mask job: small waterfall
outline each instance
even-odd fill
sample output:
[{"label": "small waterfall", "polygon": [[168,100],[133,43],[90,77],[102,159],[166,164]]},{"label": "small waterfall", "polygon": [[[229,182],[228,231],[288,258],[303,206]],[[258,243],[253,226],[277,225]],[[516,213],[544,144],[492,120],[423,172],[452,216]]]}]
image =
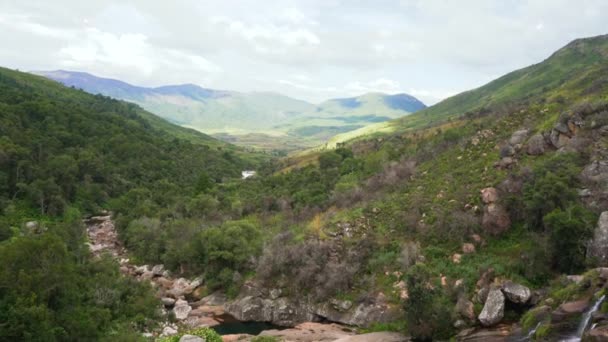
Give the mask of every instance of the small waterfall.
[{"label": "small waterfall", "polygon": [[578,327],[575,335],[569,338],[561,341],[568,342],[573,342],[580,341],[587,328],[592,317],[594,313],[598,311],[600,306],[604,301],[606,296],[602,295],[594,304],[591,308],[584,313]]},{"label": "small waterfall", "polygon": [[526,336],[519,341],[531,341],[536,332],[541,325],[542,324],[542,320],[541,322],[538,322],[536,326],[530,330]]}]

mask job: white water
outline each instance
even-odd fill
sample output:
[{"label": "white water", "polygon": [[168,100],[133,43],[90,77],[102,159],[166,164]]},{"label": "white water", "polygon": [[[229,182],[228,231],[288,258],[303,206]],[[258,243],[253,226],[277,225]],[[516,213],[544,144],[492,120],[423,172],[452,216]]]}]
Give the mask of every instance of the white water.
[{"label": "white water", "polygon": [[584,313],[581,322],[580,322],[575,335],[566,339],[562,340],[562,342],[577,342],[581,341],[583,335],[587,328],[592,317],[595,312],[597,312],[600,306],[604,301],[606,296],[604,295],[597,300],[591,308]]},{"label": "white water", "polygon": [[519,341],[531,341],[534,335],[540,326],[541,326],[542,322],[538,322],[536,326],[528,332],[528,334],[523,338]]}]

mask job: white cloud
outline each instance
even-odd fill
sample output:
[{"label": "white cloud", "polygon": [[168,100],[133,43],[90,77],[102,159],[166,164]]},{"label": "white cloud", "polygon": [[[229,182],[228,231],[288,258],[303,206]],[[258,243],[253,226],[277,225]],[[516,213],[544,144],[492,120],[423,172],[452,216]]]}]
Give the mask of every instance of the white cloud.
[{"label": "white cloud", "polygon": [[215,1],[179,0],[168,6],[160,0],[135,0],[128,3],[116,0],[60,0],[54,1],[20,0],[16,1],[0,1],[0,65],[28,70],[67,68],[78,69],[143,85],[191,82],[210,87],[243,91],[274,91],[316,102],[332,97],[350,96],[369,91],[406,92],[432,103],[453,93],[482,85],[493,77],[542,60],[572,39],[606,33],[604,13],[608,13],[608,1],[602,0],[522,0],[505,2],[501,0],[406,0],[385,2],[325,0],[233,0]]},{"label": "white cloud", "polygon": [[188,70],[192,72],[216,73],[223,71],[220,67],[200,56],[189,54],[172,49],[159,49],[149,44],[147,36],[139,33],[133,34],[129,33],[117,35],[102,31],[96,28],[87,28],[78,38],[59,50],[62,67],[90,69],[96,66],[105,66],[110,68],[133,69],[138,71],[146,77],[162,70]]}]

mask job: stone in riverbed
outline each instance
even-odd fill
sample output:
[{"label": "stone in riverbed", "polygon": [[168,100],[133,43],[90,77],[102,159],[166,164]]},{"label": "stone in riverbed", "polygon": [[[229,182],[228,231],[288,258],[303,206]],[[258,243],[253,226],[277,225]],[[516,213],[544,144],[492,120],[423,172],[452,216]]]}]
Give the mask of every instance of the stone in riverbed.
[{"label": "stone in riverbed", "polygon": [[154,266],[151,271],[154,276],[162,276],[164,271],[164,265],[160,264]]},{"label": "stone in riverbed", "polygon": [[478,317],[479,320],[483,326],[491,326],[496,324],[500,322],[504,316],[505,298],[502,292],[499,288],[492,287],[489,292],[482,311]]},{"label": "stone in riverbed", "polygon": [[523,304],[527,303],[531,296],[531,292],[529,288],[520,284],[514,283],[510,281],[506,281],[502,286],[502,291],[508,300],[514,303],[519,304]]},{"label": "stone in riverbed", "polygon": [[164,304],[162,305],[169,307],[174,305],[176,301],[175,300],[175,299],[168,297],[164,297],[160,299],[162,300],[160,301]]},{"label": "stone in riverbed", "polygon": [[552,314],[552,322],[560,322],[565,320],[576,315],[579,315],[585,311],[589,306],[589,301],[590,300],[586,299],[575,301],[561,304]]},{"label": "stone in riverbed", "polygon": [[197,336],[185,334],[179,340],[179,342],[205,342],[205,339]]},{"label": "stone in riverbed", "polygon": [[177,300],[173,309],[174,315],[175,313],[175,318],[179,320],[183,320],[187,318],[189,313],[192,309],[185,300],[178,299],[180,300]]}]

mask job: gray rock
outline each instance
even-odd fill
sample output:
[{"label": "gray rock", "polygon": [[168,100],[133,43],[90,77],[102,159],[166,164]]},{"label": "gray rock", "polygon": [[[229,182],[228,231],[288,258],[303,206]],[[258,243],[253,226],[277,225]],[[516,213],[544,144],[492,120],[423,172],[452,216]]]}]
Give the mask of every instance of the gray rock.
[{"label": "gray rock", "polygon": [[496,202],[499,200],[499,196],[498,191],[496,188],[492,187],[487,187],[489,188],[485,188],[480,191],[481,193],[483,203],[488,204]]},{"label": "gray rock", "polygon": [[491,288],[481,313],[478,317],[479,320],[483,326],[491,326],[496,324],[500,322],[504,316],[505,298],[502,292],[499,288]]},{"label": "gray rock", "polygon": [[160,264],[154,266],[151,271],[152,272],[154,276],[162,276],[164,271],[164,265]]},{"label": "gray rock", "polygon": [[299,302],[283,297],[273,300],[266,298],[250,296],[246,296],[235,299],[236,300],[225,305],[225,310],[237,319],[241,321],[270,322],[277,325],[284,326],[293,326],[299,323],[310,321],[314,321],[318,318],[312,313],[311,308],[307,303]]},{"label": "gray rock", "polygon": [[187,318],[189,313],[192,311],[192,308],[189,306],[187,301],[179,299],[180,300],[177,300],[173,309],[174,315],[175,313],[175,318],[179,320],[183,320]]},{"label": "gray rock", "polygon": [[554,131],[555,130],[558,132],[565,134],[569,133],[570,131],[567,124],[563,123],[559,122],[561,123],[557,123],[554,127]]},{"label": "gray rock", "polygon": [[161,336],[169,336],[177,334],[178,332],[177,328],[172,326],[167,326],[163,328]]},{"label": "gray rock", "polygon": [[191,335],[185,334],[187,335],[183,335],[179,340],[179,342],[204,342],[207,341],[203,338],[197,336]]},{"label": "gray rock", "polygon": [[514,303],[519,304],[523,304],[527,303],[531,296],[531,292],[529,288],[520,284],[514,283],[509,281],[502,284],[502,291],[508,300]]},{"label": "gray rock", "polygon": [[458,300],[455,308],[457,313],[462,317],[468,319],[469,321],[473,321],[475,319],[474,306],[473,302],[472,302],[465,297],[467,296],[461,296]]},{"label": "gray rock", "polygon": [[334,341],[335,342],[368,342],[372,341],[377,342],[403,342],[410,341],[410,339],[398,333],[390,332],[373,332],[375,333],[370,333],[352,336],[344,337]]},{"label": "gray rock", "polygon": [[491,203],[484,208],[484,214],[482,218],[482,226],[485,231],[490,234],[495,235],[501,234],[509,229],[511,224],[510,218],[505,208],[501,205],[495,203]]},{"label": "gray rock", "polygon": [[314,314],[326,318],[327,320],[353,326],[368,327],[375,323],[387,323],[395,321],[401,314],[398,308],[390,305],[380,295],[374,298],[362,302],[354,303],[352,308],[344,312],[339,311],[334,309],[330,303],[324,303],[313,306]]},{"label": "gray rock", "polygon": [[550,137],[550,140],[554,147],[558,148],[558,149],[563,147],[567,145],[570,141],[570,137],[556,130],[552,130]]},{"label": "gray rock", "polygon": [[527,146],[527,153],[530,155],[541,155],[545,153],[546,143],[544,137],[540,134],[534,134],[529,140]]},{"label": "gray rock", "polygon": [[160,301],[164,304],[162,305],[169,307],[174,305],[176,301],[175,300],[175,299],[168,297],[164,297],[160,299],[162,300]]},{"label": "gray rock", "polygon": [[606,211],[601,213],[601,214],[594,232],[594,236],[589,246],[588,255],[592,258],[596,259],[600,266],[608,266],[608,211]]},{"label": "gray rock", "polygon": [[509,140],[509,144],[513,145],[517,145],[523,143],[527,137],[529,132],[527,129],[522,129],[524,130],[519,130],[513,133],[510,139]]},{"label": "gray rock", "polygon": [[584,276],[582,275],[567,275],[566,278],[568,281],[576,284],[580,284],[584,279]]},{"label": "gray rock", "polygon": [[343,300],[331,299],[330,302],[332,306],[335,310],[343,312],[349,310],[353,305],[352,301],[347,300]]},{"label": "gray rock", "polygon": [[136,266],[134,269],[135,274],[137,275],[141,275],[145,273],[146,272],[150,272],[149,266],[147,265],[143,265],[141,266]]},{"label": "gray rock", "polygon": [[595,161],[585,167],[582,172],[581,175],[584,181],[592,183],[608,183],[608,160],[602,160],[600,161]]},{"label": "gray rock", "polygon": [[40,224],[36,221],[29,221],[25,223],[25,228],[30,231],[33,231],[37,229],[39,225]]},{"label": "gray rock", "polygon": [[589,197],[593,194],[592,193],[590,189],[581,189],[577,191],[578,196],[581,197]]},{"label": "gray rock", "polygon": [[455,327],[453,328],[460,329],[464,328],[468,325],[467,324],[464,320],[460,319],[458,320],[456,320],[453,325]]},{"label": "gray rock", "polygon": [[274,300],[280,297],[282,293],[282,290],[280,289],[271,289],[269,292],[270,298]]}]

